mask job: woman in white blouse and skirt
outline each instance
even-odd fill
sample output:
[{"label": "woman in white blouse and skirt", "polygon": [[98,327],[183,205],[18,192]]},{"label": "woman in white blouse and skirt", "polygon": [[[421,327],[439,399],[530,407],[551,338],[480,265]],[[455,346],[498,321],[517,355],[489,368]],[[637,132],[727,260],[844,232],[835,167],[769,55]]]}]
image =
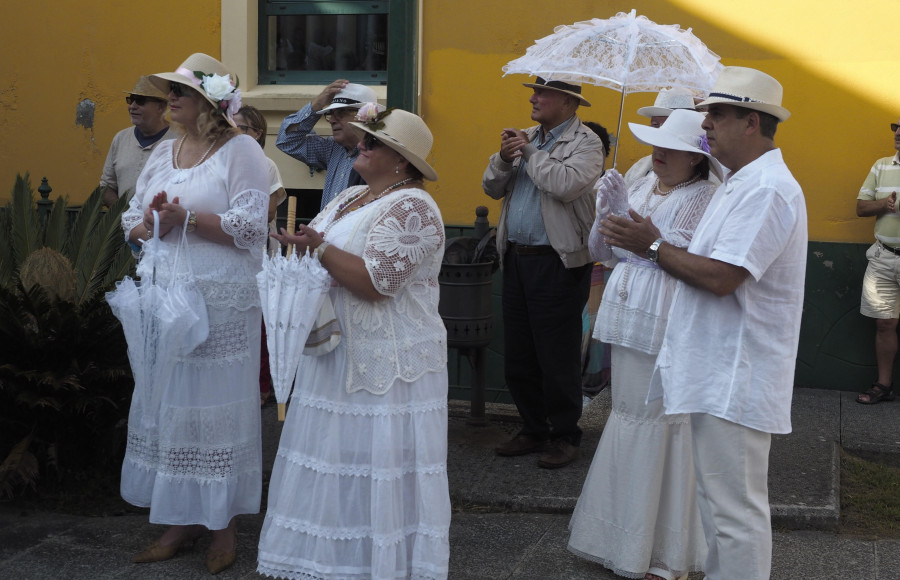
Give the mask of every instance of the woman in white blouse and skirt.
[{"label": "woman in white blouse and skirt", "polygon": [[448,575],[450,506],[446,468],[447,414],[446,330],[437,310],[439,291],[437,280],[444,249],[443,223],[437,205],[423,188],[423,179],[435,180],[438,176],[425,160],[432,146],[432,134],[420,117],[396,108],[379,113],[375,103],[362,106],[354,124],[361,136],[355,168],[369,185],[348,188],[329,203],[308,227],[300,225],[298,235],[276,235],[279,242],[296,244],[298,252],[313,251],[334,280],[330,295],[342,333],[341,343],[330,353],[304,359],[292,397],[270,483],[268,508],[260,540],[258,572],[275,577],[297,579],[442,579]]},{"label": "woman in white blouse and skirt", "polygon": [[653,147],[653,172],[638,181],[627,192],[620,174],[611,170],[598,183],[597,215],[590,239],[592,258],[614,268],[605,290],[596,321],[594,337],[612,345],[612,409],[570,523],[569,551],[597,562],[623,577],[675,580],[701,568],[707,551],[697,504],[688,416],[664,414],[661,399],[647,402],[650,380],[665,329],[675,280],[656,265],[651,256],[635,254],[608,246],[597,228],[610,213],[624,215],[630,209],[651,220],[667,243],[686,248],[716,188],[708,179],[710,171],[722,180],[722,167],[709,155],[702,126],[703,113],[676,109],[661,128],[628,124],[639,142]]},{"label": "woman in white blouse and skirt", "polygon": [[[181,136],[157,146],[139,177],[136,192],[121,220],[128,241],[134,244],[148,243],[154,232],[154,210],[158,211],[160,238],[151,242],[173,255],[186,223],[190,269],[205,301],[209,324],[208,338],[187,355],[176,357],[171,377],[158,396],[159,404],[146,405],[147,397],[134,395],[130,411],[127,450],[122,470],[121,491],[124,500],[150,509],[150,522],[170,525],[160,538],[133,559],[142,563],[167,560],[211,529],[212,537],[205,565],[213,575],[232,565],[235,559],[236,532],[234,515],[258,513],[261,499],[261,444],[258,381],[261,310],[255,275],[260,269],[266,239],[269,182],[264,154],[256,142],[236,129],[231,115],[241,106],[234,76],[218,61],[198,52],[187,59],[175,72],[152,75],[151,82],[168,94],[172,123]],[[149,280],[149,267],[141,260],[137,273]],[[163,283],[172,273],[158,267],[156,275]],[[179,277],[187,274],[186,260],[180,260]]]}]

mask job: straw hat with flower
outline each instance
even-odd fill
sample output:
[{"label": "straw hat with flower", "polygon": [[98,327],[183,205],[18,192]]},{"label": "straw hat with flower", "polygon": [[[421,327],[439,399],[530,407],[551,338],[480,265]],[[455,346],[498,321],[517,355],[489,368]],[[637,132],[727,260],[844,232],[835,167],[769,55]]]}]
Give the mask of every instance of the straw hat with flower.
[{"label": "straw hat with flower", "polygon": [[433,181],[438,179],[437,172],[424,160],[430,155],[433,143],[432,133],[422,119],[416,115],[405,110],[393,108],[381,111],[376,103],[367,103],[360,108],[356,117],[357,121],[349,123],[355,128],[378,138],[381,142],[401,155],[420,171],[426,179]]},{"label": "straw hat with flower", "polygon": [[154,86],[168,95],[170,82],[182,84],[198,92],[221,113],[231,126],[236,126],[232,118],[239,110],[241,106],[241,94],[237,77],[219,61],[212,57],[202,53],[195,53],[189,57],[173,72],[168,72],[151,75],[150,79]]}]

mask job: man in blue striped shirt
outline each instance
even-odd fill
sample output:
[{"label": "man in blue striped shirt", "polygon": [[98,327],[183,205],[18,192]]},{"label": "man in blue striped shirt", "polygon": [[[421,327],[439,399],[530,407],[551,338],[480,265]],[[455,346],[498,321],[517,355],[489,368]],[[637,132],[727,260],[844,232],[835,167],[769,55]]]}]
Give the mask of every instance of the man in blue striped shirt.
[{"label": "man in blue striped shirt", "polygon": [[[350,186],[365,183],[352,167],[358,153],[356,146],[358,141],[356,134],[350,129],[349,123],[353,121],[358,110],[364,103],[377,103],[375,92],[367,86],[350,83],[342,78],[331,83],[311,102],[295,113],[286,117],[280,127],[276,145],[279,150],[317,170],[326,170],[326,174],[320,209],[325,207],[337,194]],[[332,127],[332,137],[316,135],[314,127],[322,115]]]}]

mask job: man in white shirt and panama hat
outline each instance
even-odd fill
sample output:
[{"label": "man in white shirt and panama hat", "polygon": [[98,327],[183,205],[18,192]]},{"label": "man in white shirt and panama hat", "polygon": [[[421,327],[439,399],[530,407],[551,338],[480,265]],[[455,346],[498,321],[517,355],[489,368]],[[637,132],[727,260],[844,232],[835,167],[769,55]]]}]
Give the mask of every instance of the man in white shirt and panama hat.
[{"label": "man in white shirt and panama hat", "polygon": [[647,399],[662,397],[666,413],[689,413],[700,509],[709,552],[704,571],[708,580],[760,580],[769,578],[771,563],[771,525],[767,485],[768,463],[771,433],[789,434],[792,391],[804,292],[807,244],[806,204],[800,187],[789,171],[773,139],[777,125],[791,115],[781,104],[783,90],[778,81],[763,72],[743,67],[725,67],[707,99],[696,106],[709,111],[703,124],[712,155],[731,170],[713,197],[686,251],[660,240],[653,222],[632,212],[633,220],[611,216],[601,230],[612,245],[643,253],[678,280],[663,342]]}]

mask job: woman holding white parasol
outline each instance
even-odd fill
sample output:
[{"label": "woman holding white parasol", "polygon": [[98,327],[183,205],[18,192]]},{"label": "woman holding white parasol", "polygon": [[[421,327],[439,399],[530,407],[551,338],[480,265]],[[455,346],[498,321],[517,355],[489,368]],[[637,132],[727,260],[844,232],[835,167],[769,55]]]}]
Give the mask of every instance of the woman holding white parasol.
[{"label": "woman holding white parasol", "polygon": [[260,540],[258,572],[275,577],[317,579],[446,578],[448,573],[450,506],[446,468],[447,414],[446,330],[437,310],[439,294],[437,279],[444,250],[444,231],[439,208],[423,188],[423,179],[436,180],[437,174],[425,160],[432,148],[432,133],[417,115],[393,108],[380,113],[374,103],[362,106],[354,126],[360,131],[359,156],[353,166],[369,185],[349,187],[328,204],[308,227],[301,225],[297,234],[274,235],[282,244],[294,244],[298,252],[313,252],[335,282],[329,293],[343,337],[333,351],[304,359],[287,415],[270,484],[268,509]]}]

